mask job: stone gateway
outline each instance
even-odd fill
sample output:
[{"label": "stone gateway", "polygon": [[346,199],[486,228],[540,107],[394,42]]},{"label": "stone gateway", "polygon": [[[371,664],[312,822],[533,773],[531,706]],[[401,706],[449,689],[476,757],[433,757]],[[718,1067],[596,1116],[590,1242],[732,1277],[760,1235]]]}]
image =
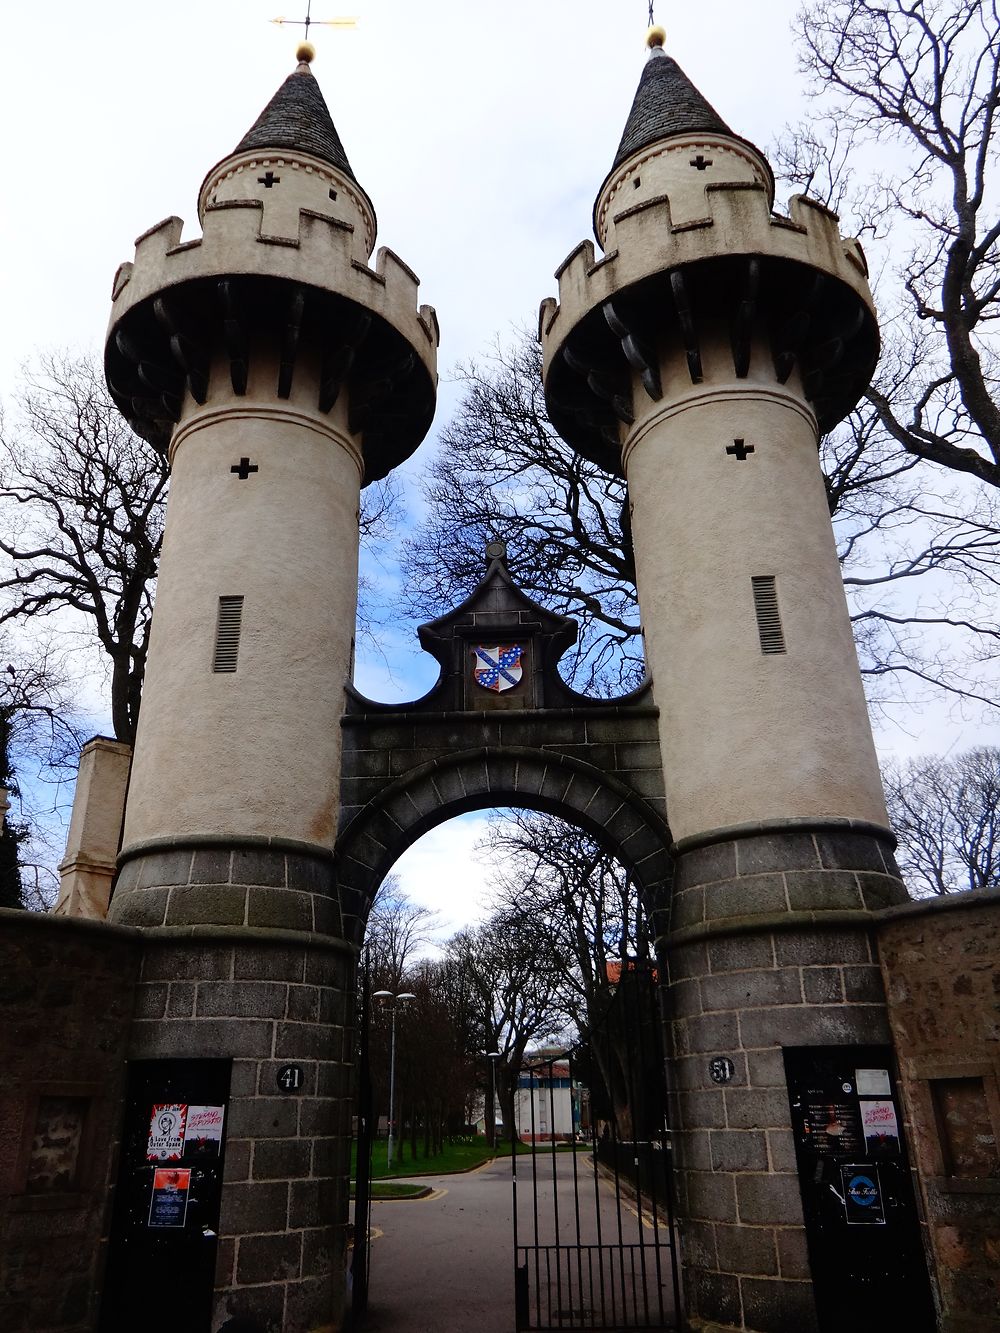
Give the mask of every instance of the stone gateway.
[{"label": "stone gateway", "polygon": [[[911,904],[898,876],[816,446],[861,397],[878,358],[879,338],[864,256],[826,208],[801,196],[776,213],[771,166],[694,88],[655,30],[618,152],[596,194],[594,233],[564,260],[538,322],[552,422],[576,451],[626,478],[649,677],[638,692],[615,701],[578,696],[557,674],[577,627],[534,603],[510,579],[502,543],[491,543],[479,589],[419,634],[441,669],[433,691],[410,705],[372,703],[349,684],[357,587],[359,494],[414,452],[434,417],[438,323],[404,260],[376,243],[375,207],[354,174],[311,67],[311,46],[236,148],[208,172],[198,198],[199,235],[171,217],[143,234],[115,279],[105,364],[111,394],[132,428],[170,456],[171,488],[141,714],[132,764],[110,743],[93,744],[83,766],[57,914],[0,913],[0,980],[7,1079],[0,1095],[0,1328],[38,1332],[332,1333],[344,1328],[357,958],[373,896],[399,853],[429,829],[460,812],[508,803],[555,813],[587,829],[632,872],[654,924],[668,1071],[683,1299],[677,1327],[715,1333],[817,1333],[1000,1329],[998,1262],[989,1222],[999,1202],[995,894]],[[946,1031],[933,1011],[962,1013]]]}]

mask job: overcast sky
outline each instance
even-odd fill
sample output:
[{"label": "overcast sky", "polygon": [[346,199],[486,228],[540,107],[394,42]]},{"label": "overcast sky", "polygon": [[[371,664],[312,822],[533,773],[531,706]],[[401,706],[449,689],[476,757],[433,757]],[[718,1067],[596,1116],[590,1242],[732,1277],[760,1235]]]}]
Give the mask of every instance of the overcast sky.
[{"label": "overcast sky", "polygon": [[[589,231],[593,199],[612,161],[644,61],[646,0],[508,0],[496,6],[445,0],[315,1],[316,18],[358,15],[355,30],[313,29],[318,56],[313,66],[357,177],[375,203],[380,243],[391,247],[421,276],[421,299],[437,307],[441,328],[439,425],[456,399],[448,369],[515,325],[533,322],[541,298],[556,292],[553,270]],[[100,348],[109,309],[111,281],[118,263],[132,257],[134,237],[162,218],[177,213],[195,235],[197,189],[209,168],[232,149],[292,67],[300,30],[268,24],[287,0],[174,0],[167,6],[120,0],[52,0],[40,10],[27,3],[5,6],[0,91],[6,143],[0,225],[0,393],[11,393],[21,363],[40,347]],[[735,131],[765,148],[782,125],[803,115],[804,99],[789,28],[796,6],[788,0],[716,0],[697,6],[658,2],[655,17],[668,28],[668,48]],[[405,886],[458,921],[470,892],[469,860],[479,816],[431,834],[399,864]],[[998,734],[961,730],[955,718],[938,712],[906,730],[879,731],[884,750],[943,749]],[[372,664],[360,679],[368,693],[414,697],[434,678],[399,650],[407,628],[386,641],[396,681]],[[416,477],[434,436],[406,471]],[[407,484],[411,514],[419,504]]]}]

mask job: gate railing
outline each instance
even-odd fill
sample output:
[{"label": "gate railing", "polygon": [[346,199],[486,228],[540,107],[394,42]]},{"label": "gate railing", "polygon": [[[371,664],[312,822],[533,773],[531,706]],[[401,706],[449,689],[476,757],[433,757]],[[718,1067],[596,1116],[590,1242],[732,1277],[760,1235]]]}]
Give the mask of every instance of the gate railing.
[{"label": "gate railing", "polygon": [[[531,1057],[522,1071],[511,1128],[516,1326],[518,1330],[674,1329],[681,1304],[675,1243],[672,1166],[659,1021],[652,968],[629,963],[601,1025],[573,1049]],[[584,1082],[590,1085],[589,1123],[584,1123]]]}]

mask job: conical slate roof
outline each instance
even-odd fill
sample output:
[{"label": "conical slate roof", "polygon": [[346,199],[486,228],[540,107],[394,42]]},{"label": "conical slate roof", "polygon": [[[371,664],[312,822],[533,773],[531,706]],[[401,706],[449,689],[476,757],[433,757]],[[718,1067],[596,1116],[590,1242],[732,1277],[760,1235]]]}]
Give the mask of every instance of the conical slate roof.
[{"label": "conical slate roof", "polygon": [[305,152],[330,164],[352,180],[356,181],[321,90],[308,65],[303,62],[284,82],[236,148],[234,154],[252,150],[283,149]]},{"label": "conical slate roof", "polygon": [[693,84],[674,59],[657,47],[646,62],[613,166],[613,171],[632,154],[662,139],[680,134],[714,132],[732,136],[733,132]]}]

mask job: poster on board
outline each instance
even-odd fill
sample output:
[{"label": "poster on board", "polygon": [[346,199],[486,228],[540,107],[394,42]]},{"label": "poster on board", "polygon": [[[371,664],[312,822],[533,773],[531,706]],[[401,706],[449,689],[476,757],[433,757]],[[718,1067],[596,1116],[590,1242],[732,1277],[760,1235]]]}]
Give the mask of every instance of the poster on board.
[{"label": "poster on board", "polygon": [[858,1097],[887,1097],[891,1095],[891,1083],[888,1069],[859,1069],[855,1069],[855,1081]]},{"label": "poster on board", "polygon": [[148,1161],[179,1161],[183,1153],[188,1106],[184,1104],[154,1104],[152,1108],[146,1155]]},{"label": "poster on board", "polygon": [[864,1152],[861,1124],[856,1103],[845,1100],[837,1100],[821,1092],[810,1091],[804,1104],[803,1134],[812,1151],[824,1156],[835,1155],[858,1156]]},{"label": "poster on board", "polygon": [[224,1106],[191,1104],[187,1108],[187,1113],[184,1146],[184,1160],[192,1157],[205,1158],[215,1158],[220,1157],[225,1110]]},{"label": "poster on board", "polygon": [[148,1222],[149,1228],[184,1228],[190,1188],[191,1170],[187,1168],[156,1168],[153,1174],[153,1187]]},{"label": "poster on board", "polygon": [[900,1140],[895,1105],[891,1099],[860,1101],[862,1123],[866,1152],[873,1156],[900,1156]]},{"label": "poster on board", "polygon": [[869,1164],[842,1165],[840,1169],[843,1193],[842,1197],[848,1225],[886,1225],[885,1212],[877,1168]]}]

